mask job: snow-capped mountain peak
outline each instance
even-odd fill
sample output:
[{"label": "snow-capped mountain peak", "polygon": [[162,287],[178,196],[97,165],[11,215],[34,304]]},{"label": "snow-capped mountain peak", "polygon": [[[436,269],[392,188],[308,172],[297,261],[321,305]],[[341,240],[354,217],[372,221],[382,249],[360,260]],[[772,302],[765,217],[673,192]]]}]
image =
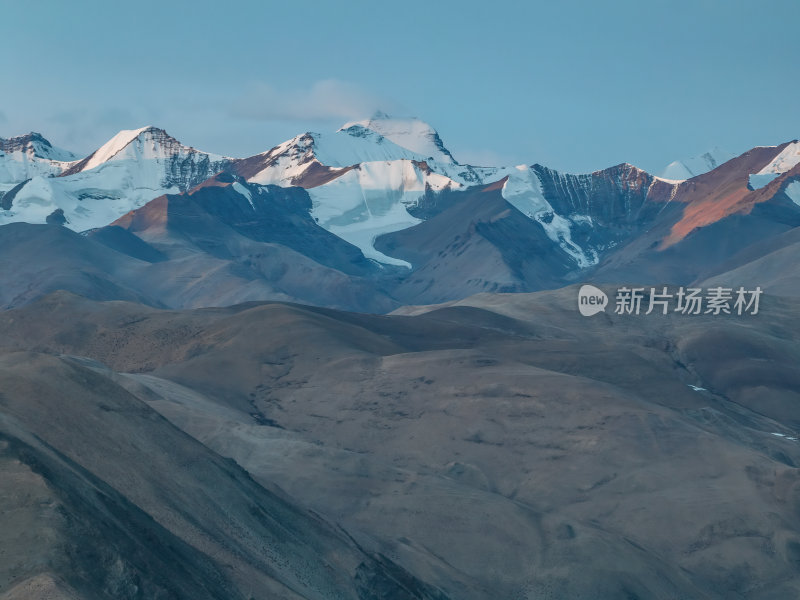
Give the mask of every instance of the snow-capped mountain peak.
[{"label": "snow-capped mountain peak", "polygon": [[137,129],[121,131],[87,157],[74,165],[62,174],[66,176],[94,169],[110,161],[119,160],[137,160],[168,159],[180,156],[186,157],[191,155],[206,156],[213,162],[230,161],[228,157],[203,152],[184,145],[161,128],[149,126]]},{"label": "snow-capped mountain peak", "polygon": [[[137,129],[121,131],[90,155],[79,162],[62,163],[56,172],[29,169],[26,177],[17,179],[18,186],[0,185],[0,192],[8,192],[3,198],[4,209],[0,214],[0,223],[19,221],[42,223],[59,211],[65,225],[78,231],[103,226],[129,211],[139,207],[158,195],[186,191],[228,167],[232,161],[225,157],[206,153],[184,145],[160,128],[149,126]],[[4,162],[0,160],[0,178],[3,174]]]},{"label": "snow-capped mountain peak", "polygon": [[735,157],[732,153],[714,146],[714,148],[700,155],[672,162],[658,174],[659,178],[671,181],[681,181],[692,178],[710,171],[716,168],[722,164]]},{"label": "snow-capped mountain peak", "polygon": [[17,152],[23,153],[31,158],[35,157],[54,161],[65,162],[74,161],[77,157],[71,152],[54,147],[50,142],[39,133],[35,132],[31,132],[24,135],[12,137],[7,139],[0,138],[0,151],[9,154]]},{"label": "snow-capped mountain peak", "polygon": [[800,163],[800,142],[794,140],[778,151],[779,147],[775,147],[778,152],[770,162],[757,173],[749,175],[749,187],[755,190],[764,187],[784,173],[790,170]]},{"label": "snow-capped mountain peak", "polygon": [[0,196],[22,182],[38,176],[45,177],[53,177],[58,175],[68,168],[77,157],[70,152],[55,147],[39,133],[33,132],[27,134],[4,139],[0,137]]},{"label": "snow-capped mountain peak", "polygon": [[133,130],[122,130],[114,136],[107,142],[88,157],[80,170],[89,170],[111,159],[116,155],[135,139],[147,131],[155,131],[156,128],[149,126]]},{"label": "snow-capped mountain peak", "polygon": [[364,130],[374,131],[397,145],[424,157],[438,162],[453,164],[457,162],[443,143],[437,131],[430,125],[416,118],[393,118],[385,113],[379,111],[369,119],[347,123],[338,131],[343,131],[355,136],[364,136]]},{"label": "snow-capped mountain peak", "polygon": [[800,141],[794,140],[787,145],[783,150],[778,153],[772,161],[759,172],[759,174],[781,174],[790,170],[800,163]]}]

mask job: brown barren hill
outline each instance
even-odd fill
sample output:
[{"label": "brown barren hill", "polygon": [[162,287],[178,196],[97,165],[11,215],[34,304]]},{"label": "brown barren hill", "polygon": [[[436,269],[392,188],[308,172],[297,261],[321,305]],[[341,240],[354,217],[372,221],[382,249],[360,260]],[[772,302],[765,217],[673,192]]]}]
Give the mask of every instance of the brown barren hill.
[{"label": "brown barren hill", "polygon": [[[748,186],[749,174],[757,173],[763,168],[791,142],[775,147],[757,147],[736,158],[731,160],[710,172],[691,179],[681,184],[675,196],[674,201],[687,204],[680,219],[673,225],[668,236],[662,240],[660,248],[664,249],[679,242],[695,229],[707,226],[735,213],[748,213],[755,203],[769,199],[772,195],[767,195],[767,189],[763,192],[751,190]],[[767,188],[772,189],[777,182],[773,181]]]}]

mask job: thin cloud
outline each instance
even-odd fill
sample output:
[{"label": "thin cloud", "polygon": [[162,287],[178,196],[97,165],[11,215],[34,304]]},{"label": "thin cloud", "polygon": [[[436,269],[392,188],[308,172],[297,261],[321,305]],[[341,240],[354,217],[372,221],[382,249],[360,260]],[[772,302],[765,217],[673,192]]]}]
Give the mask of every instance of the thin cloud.
[{"label": "thin cloud", "polygon": [[308,89],[279,90],[265,83],[257,83],[250,86],[233,104],[230,111],[232,116],[261,121],[295,120],[297,121],[345,119],[359,118],[370,115],[380,108],[389,109],[389,103],[353,84],[331,79],[316,82]]},{"label": "thin cloud", "polygon": [[7,123],[8,123],[8,119],[6,115],[3,111],[0,111],[0,123],[4,124]]}]

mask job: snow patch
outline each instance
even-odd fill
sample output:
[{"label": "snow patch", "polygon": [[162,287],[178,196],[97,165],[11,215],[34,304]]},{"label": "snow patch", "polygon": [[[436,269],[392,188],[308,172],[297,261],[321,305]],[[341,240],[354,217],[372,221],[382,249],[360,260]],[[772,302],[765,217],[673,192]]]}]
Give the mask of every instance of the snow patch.
[{"label": "snow patch", "polygon": [[778,177],[779,177],[780,173],[760,173],[758,174],[750,174],[748,181],[750,187],[754,190],[762,188]]},{"label": "snow patch", "polygon": [[796,204],[800,207],[800,181],[795,180],[787,185],[784,191],[789,198]]},{"label": "snow patch", "polygon": [[250,204],[252,208],[255,208],[252,198],[251,192],[243,185],[237,181],[232,184],[232,188],[237,192],[246,198]]},{"label": "snow patch", "polygon": [[766,166],[758,174],[781,174],[790,170],[800,162],[800,142],[793,142],[788,145]]},{"label": "snow patch", "polygon": [[129,144],[143,132],[149,128],[147,127],[134,130],[122,130],[92,154],[83,169],[84,170],[92,169],[106,162],[112,158]]}]

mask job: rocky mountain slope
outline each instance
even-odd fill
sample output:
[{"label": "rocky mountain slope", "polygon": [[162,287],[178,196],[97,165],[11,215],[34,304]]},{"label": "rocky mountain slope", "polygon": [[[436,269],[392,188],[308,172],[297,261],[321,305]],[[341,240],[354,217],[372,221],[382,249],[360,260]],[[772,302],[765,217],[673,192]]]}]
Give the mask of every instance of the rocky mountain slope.
[{"label": "rocky mountain slope", "polygon": [[256,598],[362,598],[398,597],[442,599],[447,596],[411,576],[389,560],[362,547],[343,530],[297,504],[273,486],[259,484],[236,463],[213,452],[174,426],[125,388],[114,374],[92,361],[24,352],[0,354],[0,410],[0,451],[2,514],[0,589],[3,598]]}]

